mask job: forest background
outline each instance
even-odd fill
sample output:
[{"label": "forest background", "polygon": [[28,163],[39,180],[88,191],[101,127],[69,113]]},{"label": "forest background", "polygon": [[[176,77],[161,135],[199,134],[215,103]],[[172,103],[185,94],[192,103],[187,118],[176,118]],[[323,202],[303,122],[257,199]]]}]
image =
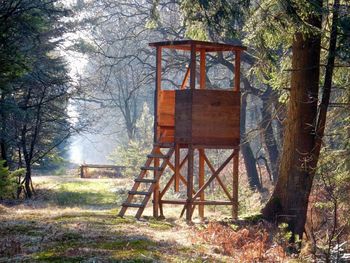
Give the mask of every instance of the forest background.
[{"label": "forest background", "polygon": [[[247,46],[248,50],[242,55],[241,152],[245,169],[247,196],[256,191],[260,196],[260,208],[264,207],[263,216],[271,221],[281,215],[289,215],[281,222],[286,222],[292,234],[290,240],[295,243],[306,229],[315,251],[319,249],[328,255],[348,237],[350,220],[345,216],[349,213],[350,165],[349,143],[350,53],[350,7],[348,1],[296,1],[284,0],[279,1],[187,0],[80,1],[36,0],[12,0],[0,2],[0,91],[0,140],[2,165],[0,187],[0,198],[30,198],[36,193],[31,184],[32,170],[49,171],[68,166],[68,152],[75,137],[108,141],[102,148],[107,148],[109,161],[128,167],[127,175],[132,175],[152,146],[153,105],[155,52],[148,47],[149,42],[167,39],[191,39],[221,42]],[[224,88],[230,86],[233,69],[233,57],[219,53],[209,57],[207,68],[207,87],[212,88]],[[170,51],[165,56],[163,85],[171,88],[179,86],[186,71],[187,57],[185,53]]]}]

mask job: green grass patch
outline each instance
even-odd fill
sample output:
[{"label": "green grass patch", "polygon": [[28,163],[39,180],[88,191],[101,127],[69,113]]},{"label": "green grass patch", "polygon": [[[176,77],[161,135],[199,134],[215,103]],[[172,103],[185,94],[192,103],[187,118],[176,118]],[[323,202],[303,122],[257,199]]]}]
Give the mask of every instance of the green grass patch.
[{"label": "green grass patch", "polygon": [[80,233],[72,232],[65,232],[60,239],[63,241],[69,241],[82,239],[83,237]]},{"label": "green grass patch", "polygon": [[102,209],[109,209],[118,206],[124,196],[122,196],[116,193],[111,182],[103,181],[99,182],[95,180],[93,181],[78,181],[62,183],[58,189],[53,190],[49,193],[50,197],[50,202],[55,204],[55,205],[67,207],[72,207],[76,206],[80,207],[84,207],[88,206],[93,207],[98,207]]},{"label": "green grass patch", "polygon": [[[74,233],[65,233],[70,240],[65,241],[64,243],[60,242],[55,242],[51,243],[49,248],[44,251],[39,252],[32,255],[32,259],[37,261],[52,262],[79,262],[96,256],[99,257],[108,258],[108,262],[122,260],[126,262],[151,262],[159,258],[158,252],[156,251],[157,243],[149,239],[115,240],[107,240],[91,242],[77,242],[76,238],[80,238]],[[73,255],[68,255],[73,251]]]},{"label": "green grass patch", "polygon": [[134,217],[125,217],[127,216],[121,217],[117,216],[114,218],[113,219],[112,223],[117,224],[132,224],[136,223],[136,221]]},{"label": "green grass patch", "polygon": [[99,242],[94,245],[94,249],[95,248],[110,250],[121,250],[119,249],[126,250],[130,250],[128,249],[137,250],[143,250],[148,249],[151,247],[156,247],[157,243],[151,240],[147,239],[137,239],[129,240],[125,239],[127,240],[117,240],[111,241]]},{"label": "green grass patch", "polygon": [[84,259],[85,258],[81,256],[73,257],[67,257],[63,256],[59,253],[57,253],[53,251],[44,251],[42,252],[36,253],[32,258],[37,261],[40,262],[52,262],[56,263],[61,262],[73,262],[71,263],[78,262],[82,262]]},{"label": "green grass patch", "polygon": [[258,223],[259,221],[263,219],[263,215],[260,213],[254,213],[252,214],[247,214],[240,216],[241,219],[249,223],[254,224]]},{"label": "green grass patch", "polygon": [[[8,237],[21,236],[21,251],[13,255],[7,260],[15,262],[156,262],[202,262],[200,254],[194,247],[185,247],[173,241],[176,223],[168,220],[157,220],[147,216],[145,221],[140,223],[133,216],[118,217],[121,202],[126,196],[125,184],[126,180],[88,180],[67,177],[54,179],[44,177],[38,178],[38,198],[34,199],[31,208],[24,207],[23,213],[14,213],[10,216],[4,217],[4,224],[0,225],[0,237]],[[160,242],[153,238],[152,233],[164,231],[164,241]],[[39,207],[38,212],[34,207]],[[10,213],[13,209],[8,209]]]},{"label": "green grass patch", "polygon": [[52,218],[53,221],[61,223],[85,223],[92,224],[96,226],[101,225],[106,225],[104,226],[113,225],[113,226],[120,225],[132,224],[136,223],[136,221],[134,217],[127,216],[122,218],[113,213],[114,214],[107,212],[107,213],[85,212],[77,212],[73,213],[69,213],[58,216]]},{"label": "green grass patch", "polygon": [[112,257],[115,262],[122,262],[143,263],[159,261],[161,258],[159,252],[155,251],[151,251],[143,249],[138,249],[140,250],[127,250],[115,252],[113,253]]},{"label": "green grass patch", "polygon": [[150,218],[148,221],[148,226],[153,229],[160,230],[168,230],[175,226],[170,223],[162,220],[155,220],[157,219]]},{"label": "green grass patch", "polygon": [[18,223],[20,224],[12,225],[8,225],[3,228],[0,228],[0,233],[1,235],[12,234],[20,235],[35,236],[41,236],[42,234],[42,228],[41,228],[37,226],[33,226],[32,224],[26,224]]}]

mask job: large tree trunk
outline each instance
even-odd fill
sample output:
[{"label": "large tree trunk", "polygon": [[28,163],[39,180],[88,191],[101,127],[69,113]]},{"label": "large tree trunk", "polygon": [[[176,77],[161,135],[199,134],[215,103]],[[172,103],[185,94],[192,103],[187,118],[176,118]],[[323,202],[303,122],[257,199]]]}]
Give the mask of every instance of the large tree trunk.
[{"label": "large tree trunk", "polygon": [[[320,65],[320,35],[296,33],[294,37],[292,48],[292,61],[291,88],[284,137],[283,149],[280,166],[278,180],[272,196],[263,210],[263,214],[265,218],[271,221],[276,221],[287,222],[290,230],[293,234],[292,242],[295,234],[302,238],[306,219],[308,200],[311,189],[315,167],[311,165],[313,158],[313,152],[315,144],[315,124],[317,117],[317,111]],[[309,23],[315,27],[321,28],[321,16],[315,15],[310,15]]]},{"label": "large tree trunk", "polygon": [[246,138],[246,119],[247,93],[243,93],[242,96],[241,101],[242,99],[241,106],[241,122],[240,126],[241,132],[240,130],[241,136],[241,151],[243,156],[247,174],[249,184],[252,189],[256,189],[261,190],[261,184],[256,166],[256,160],[255,158],[252,150],[249,143]]}]

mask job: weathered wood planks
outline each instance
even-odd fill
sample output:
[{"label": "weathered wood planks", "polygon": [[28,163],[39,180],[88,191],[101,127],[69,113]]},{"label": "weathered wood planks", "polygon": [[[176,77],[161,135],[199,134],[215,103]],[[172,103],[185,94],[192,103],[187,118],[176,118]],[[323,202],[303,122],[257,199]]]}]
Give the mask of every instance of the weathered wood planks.
[{"label": "weathered wood planks", "polygon": [[175,142],[182,144],[192,144],[223,146],[237,146],[239,143],[239,131],[240,93],[231,91],[219,90],[177,90],[175,97]]}]

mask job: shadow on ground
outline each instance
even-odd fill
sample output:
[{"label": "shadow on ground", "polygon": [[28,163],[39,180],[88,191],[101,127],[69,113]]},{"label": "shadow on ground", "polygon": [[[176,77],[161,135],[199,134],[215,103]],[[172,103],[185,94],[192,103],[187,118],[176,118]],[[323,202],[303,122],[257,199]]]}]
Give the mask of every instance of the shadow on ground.
[{"label": "shadow on ground", "polygon": [[152,231],[169,230],[177,226],[173,223],[149,219],[141,222],[129,217],[125,218],[116,217],[114,213],[84,212],[71,212],[65,214],[49,216],[30,215],[13,218],[3,219],[0,228],[0,236],[5,238],[0,242],[0,262],[116,262],[153,262],[157,261],[168,262],[202,262],[206,255],[202,255],[188,247],[181,246],[175,242],[159,241],[144,233]]},{"label": "shadow on ground", "polygon": [[214,261],[206,254],[205,250],[191,244],[188,240],[188,236],[191,230],[178,225],[175,221],[167,220],[160,221],[145,217],[143,221],[138,221],[131,217],[119,218],[117,214],[121,203],[124,199],[131,180],[126,179],[116,180],[83,180],[76,178],[66,178],[57,181],[53,178],[45,177],[38,181],[34,200],[10,203],[6,206],[0,206],[0,262],[195,262]]}]

